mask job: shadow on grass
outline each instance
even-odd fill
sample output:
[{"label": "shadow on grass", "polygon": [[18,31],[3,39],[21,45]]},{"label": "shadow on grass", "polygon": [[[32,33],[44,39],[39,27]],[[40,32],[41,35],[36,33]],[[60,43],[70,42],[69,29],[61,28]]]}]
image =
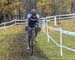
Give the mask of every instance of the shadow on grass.
[{"label": "shadow on grass", "polygon": [[[5,39],[4,42],[6,39],[7,43],[6,41],[7,45],[4,47],[8,49],[6,51],[7,53],[3,53],[3,54],[0,58],[0,60],[49,60],[43,52],[37,47],[34,48],[34,52],[33,56],[30,55],[30,51],[29,53],[26,48],[27,46],[27,41],[25,40],[26,38],[25,34],[26,35],[25,33],[20,33],[16,34],[12,34],[4,35],[5,38],[3,39]],[[3,52],[5,51],[4,49]],[[0,39],[0,41],[1,41],[1,40]],[[8,51],[9,52],[7,52],[7,51]],[[0,51],[0,53],[1,53],[1,52]],[[4,58],[1,58],[2,57]]]}]

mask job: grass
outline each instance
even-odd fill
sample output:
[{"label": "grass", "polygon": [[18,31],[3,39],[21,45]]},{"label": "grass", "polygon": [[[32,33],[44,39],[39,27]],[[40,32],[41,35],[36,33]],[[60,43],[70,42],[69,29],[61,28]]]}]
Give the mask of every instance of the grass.
[{"label": "grass", "polygon": [[[10,34],[14,34],[23,32],[25,30],[23,25],[18,25],[4,29],[0,29],[0,35],[4,35],[7,34],[5,35]],[[22,29],[22,27],[23,27],[23,28]]]},{"label": "grass", "polygon": [[[0,29],[0,60],[13,60],[17,59],[15,60],[21,59],[20,56],[22,55],[18,54],[18,52],[21,53],[23,52],[23,50],[22,46],[25,46],[22,44],[24,44],[22,40],[20,39],[23,39],[19,37],[24,34],[21,33],[24,32],[24,29],[21,28],[24,26],[20,25],[16,25],[18,26],[14,26],[7,29]],[[16,55],[17,53],[18,55],[19,56]],[[21,48],[21,49],[20,50],[20,48]]]},{"label": "grass", "polygon": [[[69,51],[69,50],[63,48],[63,56],[62,57],[60,56],[60,48],[56,44],[54,44],[54,42],[50,40],[50,42],[47,41],[47,38],[45,34],[41,33],[39,37],[39,41],[37,45],[41,49],[46,56],[46,57],[48,57],[49,60],[74,60],[75,59],[75,52]],[[73,48],[75,46],[75,44],[73,44],[74,43],[73,41],[70,42],[70,41],[65,42],[64,45],[70,46],[69,47]],[[59,41],[58,40],[56,40],[59,43]],[[44,37],[43,39],[42,37]],[[56,38],[57,36],[55,37]],[[57,38],[57,39],[59,39]],[[68,45],[67,44],[68,44]],[[73,45],[72,44],[73,44]]]},{"label": "grass", "polygon": [[24,34],[25,30],[24,32],[25,28],[24,27],[26,26],[23,25],[18,25],[5,29],[0,29],[0,60],[46,60],[47,58],[39,48],[37,47],[34,48],[35,52],[34,50],[34,55],[32,56],[31,57],[30,52],[27,51],[27,43],[25,33]]},{"label": "grass", "polygon": [[[60,48],[54,44],[55,43],[50,40],[50,42],[47,41],[47,38],[45,34],[41,33],[39,37],[40,41],[39,39],[38,45],[43,52],[45,55],[46,53],[46,55],[49,59],[50,60],[75,60],[75,52],[73,52],[63,48],[63,55],[61,58],[60,53]],[[52,21],[48,22],[49,25],[53,27],[62,27],[65,31],[66,30],[70,31],[75,32],[75,23],[74,25],[75,21],[74,19],[69,19],[68,20],[64,20],[60,21],[61,24],[56,25],[58,26],[54,26],[53,22],[54,24],[54,21]],[[75,36],[72,36],[63,34],[63,45],[64,45],[71,48],[75,49]],[[59,35],[60,37],[60,32],[55,31],[53,30],[49,30],[49,34],[54,38],[56,42],[60,44],[60,38]],[[42,38],[43,37],[45,38]]]},{"label": "grass", "polygon": [[[25,60],[25,56],[28,56],[26,55],[22,55],[26,52],[23,51],[25,46],[24,43],[23,39],[24,39],[23,35],[24,36],[22,33],[24,33],[24,26],[22,25],[16,25],[18,26],[14,26],[7,29],[0,29],[0,60]],[[48,59],[45,60],[75,60],[75,52],[73,52],[63,48],[63,55],[61,58],[60,53],[60,48],[50,40],[50,42],[47,41],[47,37],[46,34],[45,34],[41,32],[38,37],[39,39],[38,43],[37,41],[37,46],[43,53]],[[50,21],[49,24],[50,26],[57,27],[62,27],[64,30],[75,31],[75,26],[74,21],[71,25],[69,21],[73,19],[68,19],[70,20],[65,20],[59,21],[62,23],[56,26],[54,26],[53,21]],[[67,46],[71,48],[74,48],[75,50],[75,36],[71,36],[65,35],[63,33],[63,45]],[[60,43],[59,40],[60,42],[59,38],[60,40],[59,35],[61,33],[51,30],[49,30],[49,34],[55,39],[57,43]]]},{"label": "grass", "polygon": [[65,30],[71,31],[75,31],[75,26],[74,28],[75,24],[75,19],[68,19],[64,20],[60,20],[59,22],[60,23],[55,26],[54,23],[54,21],[52,21],[48,22],[49,25],[55,27],[61,27]]},{"label": "grass", "polygon": [[[75,24],[74,25],[75,20],[73,19],[70,19],[66,20],[61,20],[60,23],[61,24],[59,24],[56,26],[55,26],[51,23],[53,23],[53,21],[48,23],[50,24],[48,25],[55,27],[60,27],[64,30],[68,31],[75,32],[75,26],[74,28]],[[71,48],[74,48],[75,49],[74,43],[75,45],[74,41],[75,43],[75,36],[68,35],[62,34],[63,38],[62,36],[63,41],[63,45],[67,46]],[[53,30],[49,30],[49,34],[59,43],[60,37],[60,32],[58,32]]]}]

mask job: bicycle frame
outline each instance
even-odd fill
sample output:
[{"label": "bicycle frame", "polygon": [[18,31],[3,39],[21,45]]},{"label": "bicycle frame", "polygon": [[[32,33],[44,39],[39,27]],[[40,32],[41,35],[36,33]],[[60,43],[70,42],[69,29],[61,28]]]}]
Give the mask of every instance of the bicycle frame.
[{"label": "bicycle frame", "polygon": [[35,39],[35,28],[31,28],[30,32],[29,30],[30,38],[29,45],[30,47],[31,55],[33,55],[33,51]]}]

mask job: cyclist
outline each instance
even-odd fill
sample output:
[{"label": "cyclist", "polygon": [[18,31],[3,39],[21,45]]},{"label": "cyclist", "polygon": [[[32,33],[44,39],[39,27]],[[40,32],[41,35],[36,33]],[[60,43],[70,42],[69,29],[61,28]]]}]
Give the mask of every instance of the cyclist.
[{"label": "cyclist", "polygon": [[[35,27],[35,38],[36,38],[38,33],[40,30],[39,23],[39,19],[40,17],[36,10],[37,9],[33,9],[30,11],[32,12],[27,15],[27,20],[26,21],[27,23],[26,30],[29,32],[30,29],[34,27]],[[30,49],[30,45],[29,44],[30,40],[29,33],[28,34],[28,48],[26,49]],[[35,39],[36,41],[38,40],[36,39]]]}]

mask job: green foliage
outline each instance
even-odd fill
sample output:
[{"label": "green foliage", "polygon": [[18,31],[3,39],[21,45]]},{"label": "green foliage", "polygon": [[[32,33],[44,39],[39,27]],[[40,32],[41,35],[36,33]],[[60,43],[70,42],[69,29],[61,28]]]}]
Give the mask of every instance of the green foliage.
[{"label": "green foliage", "polygon": [[[50,40],[48,43],[47,35],[43,33],[40,33],[38,39],[39,39],[37,45],[40,49],[41,50],[42,50],[46,57],[48,57],[49,60],[74,60],[75,58],[75,53],[71,51],[69,51],[69,50],[64,48],[62,49],[63,55],[61,58],[60,53],[60,47],[59,47],[54,43],[55,42],[50,39]],[[48,26],[57,27],[61,27],[64,29],[62,30],[75,31],[75,26],[74,28],[75,24],[74,25],[75,20],[73,19],[68,19],[66,20],[61,20],[61,24],[60,24],[56,26],[54,26],[54,21],[50,21],[48,24],[50,25]],[[75,39],[75,36],[68,35],[64,34],[62,34],[62,43],[63,45],[73,49],[75,49],[75,41],[74,43]],[[50,29],[49,28],[49,33],[52,38],[59,44],[60,44],[60,32]],[[70,25],[69,26],[69,24],[70,24]],[[44,38],[43,39],[43,37],[44,37]],[[47,59],[46,58],[46,60],[47,60]]]},{"label": "green foliage", "polygon": [[[39,0],[37,3],[37,9],[38,9],[40,13],[44,15],[44,14],[51,15],[55,15],[62,14],[71,13],[71,9],[72,5],[71,7],[72,1],[73,0],[67,0],[69,1],[65,0]],[[42,8],[43,8],[43,9],[42,10]]]},{"label": "green foliage", "polygon": [[[9,18],[12,18],[9,15],[14,16],[15,14],[18,15],[18,14],[24,13],[26,11],[23,9],[23,7],[22,7],[22,2],[20,0],[0,0],[0,16],[6,16],[7,20],[9,20]],[[16,10],[16,13],[15,13],[15,10]],[[9,17],[7,17],[8,15]],[[12,19],[10,19],[11,21]],[[16,14],[17,13],[17,14]],[[6,19],[5,20],[6,20]]]},{"label": "green foliage", "polygon": [[[24,40],[22,44],[22,39],[19,38],[21,38],[25,39],[21,36],[23,36],[24,28],[24,26],[22,25],[17,25],[12,27],[5,29],[7,30],[1,29],[0,30],[0,60],[18,60],[16,59],[21,60],[22,60],[24,56],[23,56],[19,58],[18,56],[19,56],[18,53],[19,52],[24,52],[22,51],[26,52],[23,50],[23,45],[25,47],[23,43],[25,43]],[[17,59],[16,57],[17,56]],[[17,54],[17,55],[16,55],[16,54]]]}]

